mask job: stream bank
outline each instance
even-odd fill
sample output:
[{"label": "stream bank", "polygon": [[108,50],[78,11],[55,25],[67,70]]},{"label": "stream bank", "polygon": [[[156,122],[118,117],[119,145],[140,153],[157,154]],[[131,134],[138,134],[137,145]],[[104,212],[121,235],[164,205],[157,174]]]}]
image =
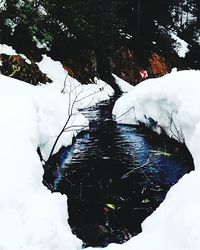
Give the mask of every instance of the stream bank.
[{"label": "stream bank", "polygon": [[111,99],[81,112],[90,120],[90,126],[89,131],[80,133],[71,147],[60,149],[59,153],[52,157],[52,165],[55,167],[45,172],[44,179],[52,191],[67,194],[68,198],[69,222],[72,229],[73,233],[83,240],[83,247],[92,246],[100,246],[104,247],[112,242],[122,243],[131,237],[141,232],[141,222],[154,211],[164,199],[170,187],[176,183],[184,174],[189,172],[194,168],[192,158],[185,146],[174,141],[165,136],[159,136],[147,130],[137,127],[121,125],[116,124],[112,119],[112,110],[115,100]]}]

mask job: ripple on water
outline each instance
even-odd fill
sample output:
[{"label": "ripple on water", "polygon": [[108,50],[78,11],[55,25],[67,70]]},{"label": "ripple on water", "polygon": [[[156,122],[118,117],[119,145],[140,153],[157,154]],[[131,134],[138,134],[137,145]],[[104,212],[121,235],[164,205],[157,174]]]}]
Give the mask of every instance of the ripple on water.
[{"label": "ripple on water", "polygon": [[83,112],[84,115],[90,119],[90,128],[88,132],[81,133],[77,138],[75,143],[70,147],[61,150],[57,155],[51,159],[56,167],[56,161],[60,167],[45,173],[44,180],[52,186],[53,191],[58,191],[68,195],[69,223],[74,233],[83,240],[85,246],[105,246],[111,242],[121,243],[127,240],[141,231],[141,222],[154,211],[157,206],[163,201],[169,188],[181,178],[186,173],[193,169],[193,162],[191,156],[186,148],[171,140],[163,136],[158,136],[148,131],[142,131],[131,126],[119,125],[112,121],[111,113],[114,101],[113,100],[100,104]]}]

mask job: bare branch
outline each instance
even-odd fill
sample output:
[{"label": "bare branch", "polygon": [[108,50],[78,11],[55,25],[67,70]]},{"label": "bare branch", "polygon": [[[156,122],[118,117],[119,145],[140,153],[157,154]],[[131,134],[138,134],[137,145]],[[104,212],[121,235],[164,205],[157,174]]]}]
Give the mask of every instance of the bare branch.
[{"label": "bare branch", "polygon": [[47,162],[49,162],[50,159],[53,154],[53,153],[58,141],[65,129],[65,128],[67,125],[71,117],[72,116],[68,116],[67,120],[64,125],[62,129],[56,139],[54,143],[48,158]]},{"label": "bare branch", "polygon": [[[64,132],[69,132],[74,131],[78,132],[87,127],[89,126],[75,125],[70,125],[67,127],[68,124],[74,121],[75,117],[78,113],[73,113],[74,109],[76,103],[85,99],[92,95],[93,95],[93,97],[85,108],[91,104],[94,98],[94,95],[97,93],[101,92],[103,88],[108,84],[106,83],[101,89],[82,98],[78,99],[78,96],[82,93],[88,89],[77,91],[79,87],[83,86],[80,84],[76,86],[75,87],[75,83],[69,76],[67,72],[64,81],[63,88],[61,91],[61,93],[63,93],[67,92],[68,94],[69,99],[68,110],[68,116],[59,134],[57,135],[52,147],[47,161],[46,160],[46,164],[47,166],[53,154],[56,146],[61,136]],[[69,87],[67,84],[67,83],[69,83]],[[68,86],[68,90],[67,87],[67,85]],[[73,97],[72,95],[73,93]]]},{"label": "bare branch", "polygon": [[101,92],[103,90],[107,84],[107,82],[102,88],[97,91],[86,96],[76,101],[78,102],[83,100],[92,95],[94,95]]},{"label": "bare branch", "polygon": [[68,77],[68,73],[66,73],[66,76],[64,82],[64,86],[62,90],[61,89],[61,93],[65,93],[66,84]]},{"label": "bare branch", "polygon": [[65,176],[67,176],[67,172],[65,175],[61,170],[61,168],[60,170],[57,164],[57,170],[58,172],[62,177],[64,179],[68,182],[73,186],[74,184]]},{"label": "bare branch", "polygon": [[168,111],[169,126],[170,132],[171,132],[173,137],[178,141],[182,143],[185,143],[185,140],[184,135],[182,131],[181,124],[179,130],[175,122],[174,121],[173,117],[173,113],[176,111],[172,110],[171,115]]},{"label": "bare branch", "polygon": [[132,170],[122,176],[121,179],[125,179],[126,178],[132,173],[135,171],[140,169],[146,166],[150,163],[150,158],[148,158],[146,163],[145,163],[142,165],[138,167],[133,168]]},{"label": "bare branch", "polygon": [[73,125],[66,127],[64,130],[64,132],[68,132],[68,129],[75,128],[80,128],[81,129],[88,128],[88,126],[78,125]]},{"label": "bare branch", "polygon": [[136,118],[135,111],[135,107],[132,107],[130,108],[119,116],[118,118],[117,116],[117,119],[121,118],[123,116],[133,109],[134,110],[135,120]]},{"label": "bare branch", "polygon": [[[66,121],[60,132],[57,136],[55,141],[50,152],[47,162],[49,162],[49,161],[53,154],[56,146],[61,136],[64,132],[75,131],[79,131],[87,127],[89,126],[75,125],[71,125],[67,127],[67,126],[72,118],[73,117],[79,113],[73,113],[74,107],[77,101],[78,97],[81,92],[77,93],[77,89],[81,86],[81,84],[73,87],[72,89],[72,85],[74,85],[74,82],[69,79],[70,84],[69,87],[69,91],[67,91],[67,92],[69,96],[68,114],[67,120]],[[67,74],[64,81],[64,86],[61,92],[64,93],[65,93],[66,87],[67,86],[66,84],[68,76]],[[75,92],[75,98],[72,98],[72,92]],[[75,128],[79,128],[79,129],[74,130],[76,129]],[[74,129],[73,130],[70,128],[74,128]]]}]

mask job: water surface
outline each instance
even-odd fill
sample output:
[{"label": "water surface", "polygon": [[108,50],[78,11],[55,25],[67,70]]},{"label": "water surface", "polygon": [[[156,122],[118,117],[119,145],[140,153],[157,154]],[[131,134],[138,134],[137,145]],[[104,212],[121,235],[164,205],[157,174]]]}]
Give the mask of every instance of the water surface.
[{"label": "water surface", "polygon": [[68,198],[69,223],[74,233],[83,240],[85,246],[105,246],[111,242],[121,243],[127,240],[131,237],[141,232],[141,222],[154,211],[164,199],[169,188],[174,184],[186,173],[193,169],[193,162],[191,156],[185,147],[164,136],[159,136],[145,130],[131,126],[119,125],[113,121],[111,113],[113,106],[114,100],[103,102],[82,112],[90,121],[90,130],[82,133],[76,138],[76,142],[70,147],[61,150],[52,160],[57,167],[45,174],[45,180],[53,191],[57,191],[67,194]]}]

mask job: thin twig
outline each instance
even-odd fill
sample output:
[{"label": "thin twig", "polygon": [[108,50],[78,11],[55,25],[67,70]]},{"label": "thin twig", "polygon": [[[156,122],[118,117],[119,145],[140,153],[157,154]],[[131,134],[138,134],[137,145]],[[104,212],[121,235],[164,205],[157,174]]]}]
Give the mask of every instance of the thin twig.
[{"label": "thin twig", "polygon": [[122,176],[121,179],[127,178],[130,174],[136,170],[138,170],[148,165],[150,161],[150,157],[149,159],[148,157],[147,162],[140,166],[132,169],[132,170]]},{"label": "thin twig", "polygon": [[123,113],[118,117],[116,118],[118,119],[125,115],[126,114],[131,110],[133,109],[134,111],[135,109],[136,108],[132,107],[130,108],[126,111]]},{"label": "thin twig", "polygon": [[[168,111],[169,126],[170,132],[171,132],[173,137],[178,141],[182,143],[186,142],[185,141],[184,134],[183,134],[181,126],[180,127],[179,129],[178,129],[176,124],[173,118],[173,113],[176,111],[172,110],[171,115]],[[175,132],[173,130],[174,128]]]},{"label": "thin twig", "polygon": [[57,164],[57,169],[58,173],[60,173],[62,177],[63,178],[73,186],[74,185],[66,176],[67,174],[64,175],[60,169],[59,168]]},{"label": "thin twig", "polygon": [[[83,125],[72,125],[72,126],[69,126],[64,129],[64,132],[68,132],[69,130],[67,130],[72,128],[80,128],[77,130],[84,129],[84,128],[88,128],[88,126],[83,126]],[[73,130],[73,131],[76,131],[76,129]],[[72,130],[71,130],[72,131]]]},{"label": "thin twig", "polygon": [[[65,93],[66,83],[66,82],[68,78],[68,74],[67,72],[65,78],[64,82],[64,86],[62,90],[61,89],[61,93]],[[68,90],[67,91],[68,93]]]}]

